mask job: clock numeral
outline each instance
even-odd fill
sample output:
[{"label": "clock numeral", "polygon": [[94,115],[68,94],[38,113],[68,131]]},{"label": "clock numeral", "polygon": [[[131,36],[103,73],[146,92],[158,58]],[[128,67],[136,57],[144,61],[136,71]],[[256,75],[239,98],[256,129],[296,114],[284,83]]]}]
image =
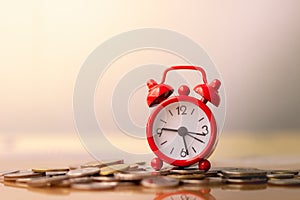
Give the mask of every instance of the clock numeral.
[{"label": "clock numeral", "polygon": [[185,195],[181,195],[180,198],[180,200],[190,200],[192,199],[188,196],[184,194]]},{"label": "clock numeral", "polygon": [[187,152],[183,147],[180,153],[181,158],[182,157],[186,157],[187,156]]},{"label": "clock numeral", "polygon": [[160,129],[159,127],[156,131],[156,132],[159,136],[160,137],[161,137],[162,131],[161,127]]},{"label": "clock numeral", "polygon": [[176,108],[178,115],[187,115],[187,111],[186,113],[187,107],[184,105],[183,105],[176,107]]},{"label": "clock numeral", "polygon": [[208,126],[207,125],[203,125],[202,128],[203,129],[205,130],[202,132],[205,136],[206,135],[209,133]]}]

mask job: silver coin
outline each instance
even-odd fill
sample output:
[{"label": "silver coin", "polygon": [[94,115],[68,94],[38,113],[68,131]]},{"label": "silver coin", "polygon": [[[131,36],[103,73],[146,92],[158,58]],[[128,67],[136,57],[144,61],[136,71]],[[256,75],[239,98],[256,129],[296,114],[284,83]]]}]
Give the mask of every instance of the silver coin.
[{"label": "silver coin", "polygon": [[33,179],[31,178],[18,178],[17,180],[16,178],[16,183],[26,183],[30,181],[31,180]]},{"label": "silver coin", "polygon": [[120,181],[116,178],[111,176],[93,176],[95,177],[91,177],[92,182],[93,181],[100,182],[113,182]]},{"label": "silver coin", "polygon": [[70,179],[65,179],[67,180],[61,180],[63,181],[51,183],[51,186],[60,187],[70,187],[71,185]]},{"label": "silver coin", "polygon": [[220,172],[219,174],[218,170],[210,170],[206,172],[205,171],[205,176],[208,177],[219,177]]},{"label": "silver coin", "polygon": [[73,184],[70,186],[74,189],[81,190],[102,190],[111,189],[117,186],[117,182],[95,182],[97,183],[81,184]]},{"label": "silver coin", "polygon": [[173,178],[182,180],[180,179],[204,179],[205,177],[205,175],[203,174],[170,174],[166,176]]},{"label": "silver coin", "polygon": [[240,168],[234,167],[213,167],[209,170],[216,171],[219,173],[220,173],[224,170],[235,170]]},{"label": "silver coin", "polygon": [[138,169],[139,167],[139,165],[135,163],[134,164],[130,164],[129,167],[130,168],[126,171],[133,171]]},{"label": "silver coin", "polygon": [[238,168],[240,169],[236,169],[222,170],[222,174],[226,177],[232,178],[247,177],[253,177],[266,176],[267,172],[267,171],[257,169],[253,168]]},{"label": "silver coin", "polygon": [[243,184],[256,183],[265,183],[267,182],[267,178],[263,177],[255,177],[251,178],[245,178],[241,179],[233,178],[228,178],[224,179],[224,182],[229,183]]},{"label": "silver coin", "polygon": [[[99,168],[102,167],[102,162],[98,161],[91,161],[86,163],[85,163],[81,165],[80,166],[82,168],[86,168],[95,167]],[[74,166],[75,170],[76,168],[77,170],[78,166]]]},{"label": "silver coin", "polygon": [[293,174],[267,174],[267,178],[272,179],[290,179],[295,177],[295,175]]},{"label": "silver coin", "polygon": [[298,175],[299,173],[299,171],[297,170],[271,170],[271,174],[289,174]]},{"label": "silver coin", "polygon": [[181,182],[185,184],[200,185],[207,185],[205,186],[209,185],[211,186],[212,185],[219,185],[223,183],[222,178],[218,177],[208,177],[206,178],[201,180],[197,179],[182,179]]},{"label": "silver coin", "polygon": [[7,181],[15,181],[20,178],[28,178],[39,177],[44,176],[44,173],[38,173],[30,171],[20,171],[20,172],[8,174],[4,175],[4,180]]},{"label": "silver coin", "polygon": [[66,175],[67,171],[48,171],[50,172],[46,172],[46,176],[57,176]]},{"label": "silver coin", "polygon": [[268,184],[282,186],[300,186],[300,179],[275,179],[277,180],[273,179],[275,180],[270,180],[269,179]]},{"label": "silver coin", "polygon": [[173,178],[167,177],[158,176],[156,177],[146,178],[141,181],[141,184],[145,187],[155,188],[168,187],[174,187],[178,185],[179,185],[179,180]]},{"label": "silver coin", "polygon": [[5,175],[19,172],[19,170],[7,170],[5,171],[1,171],[0,173],[0,177]]},{"label": "silver coin", "polygon": [[51,184],[59,183],[60,182],[69,178],[68,176],[64,175],[63,176],[59,176],[47,177],[34,178],[27,182],[28,186],[33,187],[44,187],[51,186]]},{"label": "silver coin", "polygon": [[174,169],[170,170],[171,173],[178,174],[202,174],[206,172],[204,170],[200,170],[196,168],[191,168],[189,169]]},{"label": "silver coin", "polygon": [[3,183],[4,185],[5,186],[17,188],[24,188],[28,189],[28,185],[25,183],[18,183],[10,181],[7,181]]},{"label": "silver coin", "polygon": [[77,169],[81,167],[79,164],[71,164],[73,165],[69,165],[70,170],[72,170]]},{"label": "silver coin", "polygon": [[89,183],[93,181],[92,178],[93,177],[78,177],[76,178],[70,178],[69,181],[71,184],[84,183]]},{"label": "silver coin", "polygon": [[126,170],[122,172],[127,173],[128,171],[128,173],[142,171],[147,171],[143,168],[139,167],[137,168],[130,168],[127,170]]},{"label": "silver coin", "polygon": [[95,167],[91,167],[89,168],[83,168],[72,170],[71,170],[68,172],[67,173],[68,176],[72,178],[87,176],[94,175],[94,174],[98,174],[100,171],[100,169]]},{"label": "silver coin", "polygon": [[157,173],[153,174],[152,172],[142,171],[137,171],[139,172],[122,173],[115,173],[114,176],[115,178],[121,180],[134,181],[143,180],[141,179],[148,177],[155,176],[159,175]]},{"label": "silver coin", "polygon": [[118,182],[117,186],[120,187],[118,186],[123,187],[130,186],[134,186],[137,184],[135,182],[129,181],[120,181],[122,182]]},{"label": "silver coin", "polygon": [[144,161],[136,161],[132,163],[134,163],[140,165],[145,165],[147,163]]}]

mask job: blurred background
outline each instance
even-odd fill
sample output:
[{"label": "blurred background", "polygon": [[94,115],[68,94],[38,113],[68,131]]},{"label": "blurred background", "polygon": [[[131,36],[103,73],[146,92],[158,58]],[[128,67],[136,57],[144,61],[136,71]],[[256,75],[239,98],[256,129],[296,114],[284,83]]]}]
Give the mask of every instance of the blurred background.
[{"label": "blurred background", "polygon": [[[214,62],[222,75],[226,92],[227,108],[226,119],[221,142],[222,147],[238,143],[246,146],[245,140],[258,141],[260,137],[266,141],[278,138],[278,145],[290,152],[300,153],[297,140],[300,128],[299,84],[300,64],[300,0],[262,0],[242,1],[238,0],[222,1],[190,1],[186,3],[179,1],[158,1],[117,0],[107,1],[78,0],[48,1],[36,0],[20,1],[12,0],[0,2],[0,95],[0,143],[1,152],[15,152],[23,153],[25,148],[28,152],[42,151],[50,153],[84,151],[77,136],[73,119],[72,102],[74,84],[82,63],[95,48],[106,40],[117,34],[134,29],[149,27],[173,30],[189,37],[203,47]],[[271,146],[256,143],[255,152],[268,150]],[[235,147],[227,152],[234,154]],[[270,150],[270,154],[275,152]],[[65,149],[66,144],[69,148]]]}]

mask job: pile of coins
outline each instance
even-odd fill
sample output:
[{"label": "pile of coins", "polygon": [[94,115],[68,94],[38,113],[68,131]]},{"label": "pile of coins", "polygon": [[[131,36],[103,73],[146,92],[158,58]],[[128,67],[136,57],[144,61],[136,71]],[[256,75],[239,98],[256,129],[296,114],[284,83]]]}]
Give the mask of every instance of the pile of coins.
[{"label": "pile of coins", "polygon": [[186,187],[201,186],[205,186],[209,187],[218,185],[220,186],[233,185],[237,186],[250,185],[264,185],[289,186],[300,186],[300,178],[297,170],[263,170],[255,168],[235,168],[231,167],[215,168],[205,172],[193,167],[185,168],[167,167],[159,171],[155,171],[149,167],[145,166],[145,162],[126,163],[122,160],[113,160],[101,162],[97,161],[90,162],[77,166],[50,168],[33,168],[29,170],[12,170],[0,172],[0,179],[2,183],[13,182],[17,184],[22,184],[28,187],[36,187],[40,188],[47,187],[68,187],[79,190],[103,190],[123,186],[136,186],[141,185],[147,188],[164,188],[182,186]]}]

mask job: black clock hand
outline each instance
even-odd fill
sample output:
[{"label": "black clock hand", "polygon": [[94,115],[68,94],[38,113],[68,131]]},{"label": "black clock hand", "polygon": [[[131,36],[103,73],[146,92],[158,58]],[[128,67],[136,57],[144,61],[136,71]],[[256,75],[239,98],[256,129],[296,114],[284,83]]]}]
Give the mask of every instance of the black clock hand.
[{"label": "black clock hand", "polygon": [[186,154],[189,155],[189,154],[186,142],[185,135],[182,136],[184,144],[186,150]]},{"label": "black clock hand", "polygon": [[206,143],[205,142],[199,139],[188,133],[187,134],[187,135],[202,143]]},{"label": "black clock hand", "polygon": [[169,131],[178,132],[178,130],[176,129],[165,128],[161,128],[162,132],[164,130]]},{"label": "black clock hand", "polygon": [[189,132],[187,133],[192,134],[193,134],[201,136],[206,136],[208,134],[203,133]]},{"label": "black clock hand", "polygon": [[167,131],[178,132],[178,130],[177,129],[163,128],[158,128],[157,131],[156,131],[160,138],[162,134],[162,130],[163,132],[164,130]]},{"label": "black clock hand", "polygon": [[163,132],[164,130],[167,131],[177,132],[179,131],[175,129],[165,128],[158,128],[157,131],[156,131],[160,138],[162,134],[162,130]]}]

